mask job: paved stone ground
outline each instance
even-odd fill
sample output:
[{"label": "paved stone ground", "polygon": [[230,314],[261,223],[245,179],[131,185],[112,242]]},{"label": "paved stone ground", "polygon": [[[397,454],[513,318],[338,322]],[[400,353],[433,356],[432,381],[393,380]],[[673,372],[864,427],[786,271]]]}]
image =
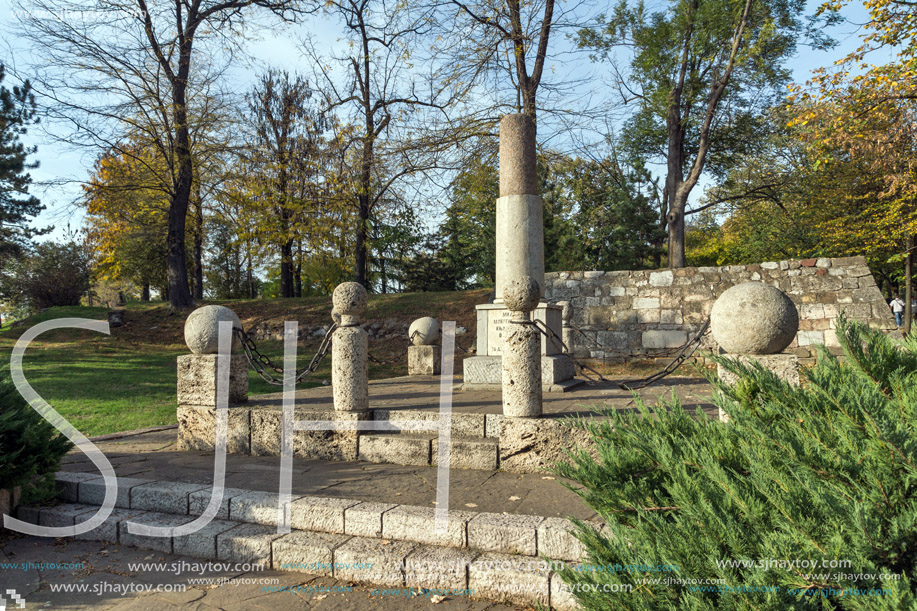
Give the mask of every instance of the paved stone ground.
[{"label": "paved stone ground", "polygon": [[[436,496],[437,471],[436,467],[406,466],[360,462],[332,462],[293,458],[292,493],[432,507]],[[577,496],[548,474],[517,474],[501,472],[452,469],[450,473],[450,508],[485,512],[522,514],[561,517],[572,516],[587,520],[595,515]],[[214,458],[212,453],[176,450],[176,430],[172,429],[95,443],[113,465],[118,476],[203,484],[212,483]],[[225,487],[278,492],[280,458],[228,454]],[[77,449],[64,458],[62,470],[98,474],[96,467]]]},{"label": "paved stone ground", "polygon": [[[633,406],[633,393],[618,387],[625,378],[586,384],[568,393],[544,393],[543,407],[545,416],[555,417],[590,414],[593,407],[600,406],[627,409]],[[440,397],[440,376],[406,376],[369,382],[370,407],[381,409],[438,409]],[[639,395],[647,405],[653,405],[660,399],[678,398],[684,408],[692,412],[699,406],[712,416],[716,413],[710,401],[712,386],[702,377],[671,377],[663,379],[652,386],[639,391]],[[462,377],[456,376],[451,408],[454,412],[496,414],[502,413],[501,392],[489,390],[459,390]],[[296,407],[316,410],[333,409],[331,386],[324,386],[296,391]],[[282,395],[277,393],[250,397],[246,408],[282,408]]]},{"label": "paved stone ground", "polygon": [[[0,534],[0,563],[82,564],[81,568],[30,570],[0,568],[0,595],[10,588],[25,600],[25,609],[148,611],[171,611],[179,609],[210,611],[316,610],[321,611],[415,611],[426,609],[441,611],[508,611],[527,608],[474,600],[466,596],[448,596],[434,603],[429,597],[373,592],[374,588],[302,573],[271,571],[195,570],[204,560],[136,549],[120,545],[62,539],[49,539]],[[263,583],[232,583],[231,579],[240,580],[276,579],[265,592]],[[131,567],[129,563],[159,563],[166,565],[153,570]],[[212,578],[212,584],[190,584],[188,579]],[[53,591],[61,585],[84,589],[85,591]],[[320,591],[335,586],[342,588],[352,587],[352,591]],[[20,608],[7,600],[8,610]],[[147,587],[172,591],[142,591]],[[187,564],[176,567],[170,565],[183,562]],[[278,591],[286,586],[291,590]]]}]

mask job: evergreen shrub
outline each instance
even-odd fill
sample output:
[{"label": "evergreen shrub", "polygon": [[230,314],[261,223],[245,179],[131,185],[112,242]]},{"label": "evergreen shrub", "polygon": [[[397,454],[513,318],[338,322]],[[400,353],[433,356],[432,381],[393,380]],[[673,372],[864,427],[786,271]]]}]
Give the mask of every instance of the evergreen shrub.
[{"label": "evergreen shrub", "polygon": [[845,358],[839,359],[820,347],[816,366],[804,371],[800,387],[790,386],[760,366],[744,366],[724,357],[713,358],[740,378],[732,388],[714,379],[714,403],[731,417],[726,424],[702,413],[689,414],[675,401],[651,409],[638,401],[639,413],[609,412],[609,420],[576,421],[596,442],[599,460],[578,448],[554,468],[608,524],[601,532],[576,519],[577,535],[587,548],[586,571],[567,566],[560,575],[585,609],[785,610],[790,609],[917,609],[917,381],[917,339],[913,336],[902,344],[877,331],[840,318],[837,333]]}]

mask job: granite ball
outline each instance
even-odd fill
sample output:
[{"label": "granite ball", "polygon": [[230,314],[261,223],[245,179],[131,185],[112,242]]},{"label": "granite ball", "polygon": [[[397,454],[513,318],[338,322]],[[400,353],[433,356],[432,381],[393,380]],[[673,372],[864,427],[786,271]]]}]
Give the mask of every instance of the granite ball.
[{"label": "granite ball", "polygon": [[530,276],[523,276],[514,279],[508,283],[504,289],[503,294],[504,303],[508,309],[512,311],[529,312],[535,309],[540,299],[540,288],[536,280]]},{"label": "granite ball", "polygon": [[[234,328],[242,328],[240,320],[232,310],[224,306],[216,305],[208,305],[194,310],[186,320],[184,330],[185,342],[193,354],[217,354],[219,347],[219,321],[231,321]],[[233,334],[231,349],[235,353],[241,346],[237,335]]]},{"label": "granite ball", "polygon": [[727,352],[733,354],[774,354],[783,351],[794,339],[798,331],[799,321],[797,309],[791,299],[777,288],[760,282],[747,282],[732,287],[724,292],[714,303],[711,313],[711,330],[715,341]]},{"label": "granite ball", "polygon": [[422,317],[411,323],[408,332],[409,337],[414,346],[429,345],[434,344],[440,337],[440,326],[437,320],[431,317]]},{"label": "granite ball", "polygon": [[342,317],[346,316],[349,317],[358,316],[364,312],[368,304],[368,295],[366,290],[360,283],[354,282],[346,282],[337,286],[333,293],[333,307]]}]

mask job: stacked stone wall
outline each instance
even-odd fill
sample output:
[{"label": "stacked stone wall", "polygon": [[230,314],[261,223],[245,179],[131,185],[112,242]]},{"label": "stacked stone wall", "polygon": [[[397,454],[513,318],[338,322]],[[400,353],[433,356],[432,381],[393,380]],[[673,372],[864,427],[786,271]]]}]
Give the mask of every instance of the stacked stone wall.
[{"label": "stacked stone wall", "polygon": [[[889,332],[896,331],[894,319],[863,257],[845,257],[798,260],[718,267],[692,267],[671,270],[555,272],[546,274],[546,298],[550,301],[571,301],[574,310],[573,323],[581,332],[574,333],[576,355],[583,357],[617,359],[642,356],[653,357],[671,354],[694,336],[706,320],[717,297],[730,287],[743,282],[761,281],[779,288],[793,300],[799,312],[799,332],[786,351],[801,357],[813,356],[816,343],[835,349],[839,347],[834,331],[837,317],[844,311],[849,318]],[[708,333],[702,348],[714,350],[718,348]]]}]

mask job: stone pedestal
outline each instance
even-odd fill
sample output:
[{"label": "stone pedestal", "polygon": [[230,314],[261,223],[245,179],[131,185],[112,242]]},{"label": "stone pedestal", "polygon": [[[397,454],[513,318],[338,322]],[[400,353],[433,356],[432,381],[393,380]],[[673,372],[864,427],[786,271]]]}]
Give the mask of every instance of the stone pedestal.
[{"label": "stone pedestal", "polygon": [[[179,405],[177,412],[177,418],[179,426],[178,435],[178,446],[180,450],[205,451],[213,451],[216,446],[216,407],[189,405]],[[227,452],[231,454],[250,454],[250,409],[243,407],[233,407],[228,410],[227,433]]]},{"label": "stone pedestal", "polygon": [[[513,324],[506,338],[504,354],[502,356],[502,388],[503,416],[511,418],[529,418],[542,416],[542,395],[541,368],[539,360],[539,333],[531,324]],[[516,311],[516,320],[525,321],[527,317]]]},{"label": "stone pedestal", "polygon": [[439,375],[441,368],[441,347],[437,345],[413,345],[408,348],[408,375]]},{"label": "stone pedestal", "polygon": [[[765,368],[771,371],[780,379],[792,385],[798,386],[800,381],[798,370],[798,357],[793,354],[779,353],[781,354],[751,355],[726,355],[730,358],[744,364],[760,363]],[[720,379],[724,382],[731,385],[737,381],[737,377],[718,364],[717,372]],[[720,410],[719,415],[721,421],[728,422],[728,415]]]},{"label": "stone pedestal", "polygon": [[508,282],[515,278],[526,276],[534,277],[539,286],[539,296],[544,297],[544,273],[543,205],[541,197],[537,195],[518,194],[499,197],[496,201],[496,237],[495,302],[502,303],[501,297]]},{"label": "stone pedestal", "polygon": [[[179,405],[190,405],[216,407],[217,373],[218,354],[190,354],[177,357],[177,400]],[[248,382],[248,361],[244,355],[230,355],[229,404],[247,402]]]}]

